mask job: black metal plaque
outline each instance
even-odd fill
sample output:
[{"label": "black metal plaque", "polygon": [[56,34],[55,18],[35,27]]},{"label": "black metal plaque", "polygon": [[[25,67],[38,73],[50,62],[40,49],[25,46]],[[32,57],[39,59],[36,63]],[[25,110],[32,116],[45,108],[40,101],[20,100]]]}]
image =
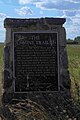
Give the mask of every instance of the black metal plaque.
[{"label": "black metal plaque", "polygon": [[16,33],[18,32],[14,33],[14,66],[15,84],[15,92],[21,92],[38,91],[57,91],[58,89],[58,60],[57,55],[58,57],[57,50],[57,33],[23,33]]}]

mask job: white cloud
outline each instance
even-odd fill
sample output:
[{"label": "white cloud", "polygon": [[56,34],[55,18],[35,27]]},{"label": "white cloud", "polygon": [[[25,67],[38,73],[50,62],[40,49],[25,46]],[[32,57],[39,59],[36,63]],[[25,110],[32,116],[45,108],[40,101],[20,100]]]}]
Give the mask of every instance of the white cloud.
[{"label": "white cloud", "polygon": [[68,16],[65,11],[64,13],[66,13],[64,15],[66,19],[65,27],[66,29],[67,37],[70,38],[75,38],[76,36],[80,36],[80,11],[77,12],[76,10],[75,13],[76,11],[75,15],[73,11],[73,15],[70,16],[70,13]]},{"label": "white cloud", "polygon": [[5,37],[5,33],[4,24],[4,19],[8,16],[4,13],[0,13],[0,41],[4,41]]},{"label": "white cloud", "polygon": [[4,13],[0,13],[0,30],[3,30],[4,29],[3,22],[4,24],[4,19],[8,16]]},{"label": "white cloud", "polygon": [[19,3],[25,5],[23,4],[27,4],[31,2],[33,0],[19,0]]},{"label": "white cloud", "polygon": [[71,17],[76,15],[77,13],[77,11],[75,10],[64,10],[63,12],[65,16]]},{"label": "white cloud", "polygon": [[43,0],[45,1],[41,0],[19,0],[19,3],[24,5],[25,4],[35,4],[37,8],[38,7],[42,9],[48,9],[46,10],[50,9],[51,11],[51,9],[64,10],[73,10],[78,9],[79,11],[80,7],[80,0]]},{"label": "white cloud", "polygon": [[75,3],[79,3],[80,1],[80,0],[64,0],[66,1]]},{"label": "white cloud", "polygon": [[18,0],[0,0],[0,4],[1,3],[5,5],[13,5],[11,6],[15,5],[18,5],[19,4]]},{"label": "white cloud", "polygon": [[28,7],[23,7],[19,9],[15,9],[15,10],[19,15],[24,16],[28,15],[32,15],[33,11]]},{"label": "white cloud", "polygon": [[[19,3],[24,5],[25,4],[33,3],[42,2],[44,0],[19,0]],[[45,0],[45,1],[46,1],[47,0]]]},{"label": "white cloud", "polygon": [[[64,11],[64,15],[67,20],[66,24],[69,25],[69,23],[74,26],[78,27],[79,26],[80,26],[80,11],[76,12],[78,11],[73,11],[73,14],[72,11]],[[77,25],[78,25],[78,26],[77,26]]]},{"label": "white cloud", "polygon": [[0,13],[0,18],[1,20],[5,18],[6,17],[8,16],[4,13]]},{"label": "white cloud", "polygon": [[79,26],[75,25],[74,26],[74,22],[73,24],[65,26],[66,28],[67,38],[75,38],[76,36],[80,36],[80,31],[79,33],[80,29],[80,24]]},{"label": "white cloud", "polygon": [[70,2],[72,1],[67,1],[63,0],[54,2],[53,0],[49,1],[51,2],[47,1],[49,2],[42,2],[36,3],[36,6],[42,9],[47,9],[52,10],[50,9],[63,10],[77,10],[75,9],[79,10],[80,8],[80,4],[78,3]]}]

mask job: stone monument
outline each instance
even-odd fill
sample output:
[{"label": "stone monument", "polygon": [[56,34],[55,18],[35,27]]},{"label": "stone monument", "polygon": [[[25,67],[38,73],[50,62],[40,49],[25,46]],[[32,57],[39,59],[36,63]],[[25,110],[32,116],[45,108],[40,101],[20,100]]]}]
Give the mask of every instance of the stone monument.
[{"label": "stone monument", "polygon": [[6,37],[4,49],[4,61],[3,80],[4,84],[3,85],[4,90],[3,99],[4,104],[0,107],[0,119],[3,120],[3,119],[10,120],[26,120],[24,119],[31,120],[65,120],[74,119],[78,120],[80,119],[80,115],[79,104],[74,104],[74,102],[71,97],[70,92],[71,83],[68,70],[68,59],[66,45],[66,34],[65,29],[63,26],[66,20],[65,18],[37,18],[23,19],[7,18],[4,22],[4,26],[6,29]]},{"label": "stone monument", "polygon": [[4,69],[3,73],[4,77],[3,76],[4,86],[4,96],[11,96],[22,95],[22,96],[35,93],[53,93],[66,92],[68,95],[70,92],[70,79],[68,69],[68,59],[66,47],[66,34],[65,29],[63,26],[66,20],[65,18],[40,18],[20,19],[10,18],[6,18],[4,22],[4,26],[6,29],[6,36],[4,52]]}]

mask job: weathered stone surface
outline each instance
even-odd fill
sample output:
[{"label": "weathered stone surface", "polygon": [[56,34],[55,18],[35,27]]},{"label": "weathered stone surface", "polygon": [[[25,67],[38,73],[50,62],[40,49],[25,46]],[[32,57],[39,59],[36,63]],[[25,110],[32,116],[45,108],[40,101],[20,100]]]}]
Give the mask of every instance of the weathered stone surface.
[{"label": "weathered stone surface", "polygon": [[58,29],[59,31],[59,38],[60,48],[62,46],[66,47],[66,42],[67,44],[66,39],[66,32],[64,27],[62,27]]},{"label": "weathered stone surface", "polygon": [[[71,85],[70,76],[69,75],[69,71],[65,69],[62,69],[62,72],[60,76],[61,82],[61,88],[63,91],[68,90],[70,89]],[[65,82],[64,80],[65,78]]]},{"label": "weathered stone surface", "polygon": [[[6,48],[10,48],[10,53],[8,52],[8,63],[9,61],[7,68],[6,66],[7,60],[5,61],[4,72],[6,69],[11,72],[7,73],[10,75],[8,76],[7,74],[6,78],[5,83],[6,84],[6,82],[10,81],[9,85],[6,85],[5,86],[5,91],[6,93],[10,92],[10,94],[14,94],[14,84],[15,86],[14,82],[16,78],[15,77],[13,69],[14,69],[14,63],[13,65],[14,55],[14,40],[13,35],[14,37],[14,32],[18,32],[19,33],[24,32],[22,33],[26,32],[24,33],[33,32],[33,33],[44,32],[44,30],[46,34],[48,32],[57,33],[57,57],[59,57],[58,62],[58,79],[59,77],[58,83],[59,81],[58,85],[59,89],[58,90],[64,91],[68,91],[69,93],[70,89],[70,84],[71,86],[70,79],[68,69],[68,62],[66,46],[66,32],[64,27],[63,26],[63,25],[65,21],[65,19],[63,18],[44,18],[34,19],[36,18],[32,19],[19,19],[7,18],[6,20],[5,18],[4,27],[5,27],[7,32],[6,33],[6,40],[5,44]],[[9,55],[10,54],[10,57]]]},{"label": "weathered stone surface", "polygon": [[60,47],[60,68],[63,68],[68,69],[68,58],[67,49],[64,47]]},{"label": "weathered stone surface", "polygon": [[11,42],[11,28],[7,28],[6,34],[6,38],[5,43],[6,44]]},{"label": "weathered stone surface", "polygon": [[34,19],[36,18],[28,19],[18,19],[12,18],[9,18],[5,19],[5,20],[4,24],[5,28],[10,27],[10,28],[17,27],[27,27],[31,25],[32,25],[36,26],[37,24],[42,25],[43,24],[56,25],[60,25],[64,24],[64,23],[66,19],[64,18],[38,18]]}]

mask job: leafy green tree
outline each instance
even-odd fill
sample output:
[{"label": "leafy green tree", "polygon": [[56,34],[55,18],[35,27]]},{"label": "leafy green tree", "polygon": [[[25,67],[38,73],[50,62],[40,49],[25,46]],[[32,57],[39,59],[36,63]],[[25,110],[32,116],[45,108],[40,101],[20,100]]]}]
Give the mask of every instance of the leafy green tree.
[{"label": "leafy green tree", "polygon": [[74,41],[80,42],[80,36],[76,36],[78,37],[75,37]]},{"label": "leafy green tree", "polygon": [[77,42],[72,39],[67,39],[67,44],[77,44]]}]

